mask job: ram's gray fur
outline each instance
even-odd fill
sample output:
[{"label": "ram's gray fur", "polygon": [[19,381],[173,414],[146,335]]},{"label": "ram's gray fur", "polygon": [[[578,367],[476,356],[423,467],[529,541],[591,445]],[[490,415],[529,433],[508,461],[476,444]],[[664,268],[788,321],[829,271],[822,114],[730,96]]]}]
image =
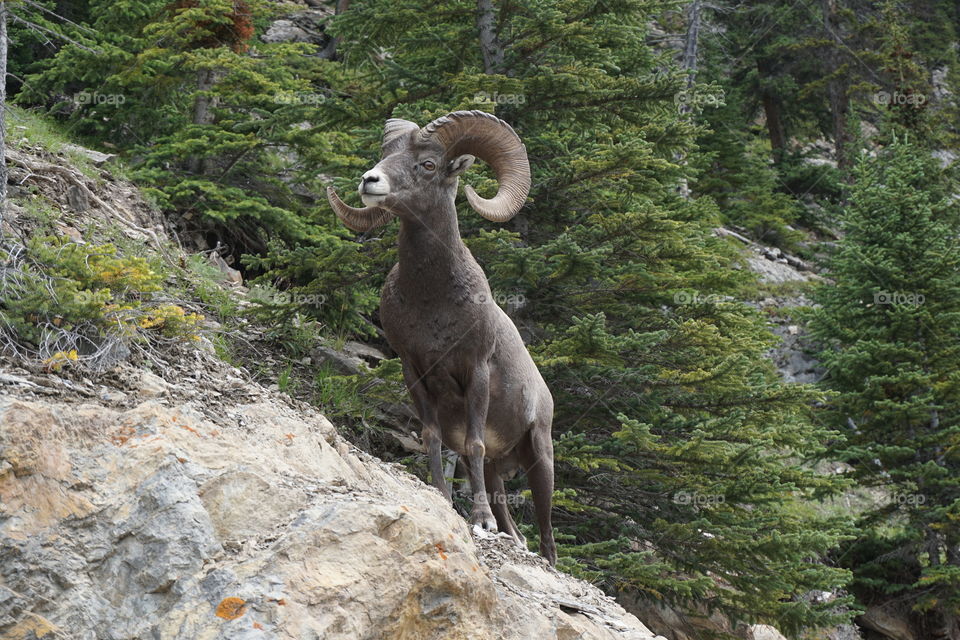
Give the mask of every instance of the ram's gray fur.
[{"label": "ram's gray fur", "polygon": [[465,457],[474,497],[470,522],[491,530],[498,528],[526,544],[509,513],[501,474],[521,465],[526,470],[534,500],[542,554],[553,564],[557,554],[551,527],[551,504],[553,488],[552,397],[512,321],[496,304],[483,271],[461,240],[455,206],[458,178],[478,157],[491,165],[500,185],[497,195],[488,201],[466,186],[469,205],[489,220],[504,221],[516,214],[529,192],[530,174],[525,148],[511,126],[494,116],[478,111],[457,111],[421,127],[406,120],[388,119],[384,132],[381,161],[363,176],[359,189],[365,208],[353,208],[343,203],[331,187],[327,192],[332,206],[344,225],[363,232],[400,217],[399,260],[389,274],[381,296],[380,317],[387,339],[402,361],[405,381],[423,424],[423,440],[428,452],[432,482],[450,499],[442,468],[441,443]]}]

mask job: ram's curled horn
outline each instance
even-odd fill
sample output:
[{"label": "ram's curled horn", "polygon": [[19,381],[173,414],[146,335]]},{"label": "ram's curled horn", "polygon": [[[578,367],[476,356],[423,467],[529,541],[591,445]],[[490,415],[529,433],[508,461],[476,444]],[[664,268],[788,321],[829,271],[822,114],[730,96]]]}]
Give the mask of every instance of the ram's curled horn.
[{"label": "ram's curled horn", "polygon": [[454,112],[435,120],[421,129],[419,134],[425,139],[432,139],[445,146],[447,158],[452,158],[462,154],[471,154],[490,164],[499,183],[498,193],[492,199],[485,199],[479,196],[471,186],[465,186],[465,193],[472,208],[485,218],[497,222],[503,222],[513,217],[526,201],[531,181],[529,164],[525,148],[520,139],[510,125],[491,114],[476,110]]},{"label": "ram's curled horn", "polygon": [[341,222],[350,229],[359,232],[365,232],[385,224],[393,218],[395,214],[378,207],[372,207],[355,208],[344,203],[336,193],[334,187],[330,186],[327,190],[328,201]]}]

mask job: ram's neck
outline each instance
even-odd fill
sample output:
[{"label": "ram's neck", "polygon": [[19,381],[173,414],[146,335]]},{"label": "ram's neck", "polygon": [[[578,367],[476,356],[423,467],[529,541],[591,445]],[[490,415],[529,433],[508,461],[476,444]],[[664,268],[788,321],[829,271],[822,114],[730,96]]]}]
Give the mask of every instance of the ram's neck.
[{"label": "ram's neck", "polygon": [[398,238],[399,278],[400,287],[408,293],[421,292],[430,296],[452,295],[458,297],[463,295],[473,288],[475,279],[474,268],[479,269],[469,251],[463,243],[458,228],[455,210],[452,205],[440,216],[428,216],[432,223],[426,224],[407,218],[402,219]]}]

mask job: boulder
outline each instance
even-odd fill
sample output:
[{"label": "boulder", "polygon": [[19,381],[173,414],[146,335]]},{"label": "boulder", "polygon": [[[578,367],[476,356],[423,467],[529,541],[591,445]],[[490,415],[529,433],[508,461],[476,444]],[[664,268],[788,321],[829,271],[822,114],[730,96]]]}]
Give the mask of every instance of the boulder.
[{"label": "boulder", "polygon": [[60,397],[32,396],[35,385],[6,385],[0,401],[0,637],[5,639],[70,637],[75,640],[193,639],[232,640],[285,638],[450,640],[556,638],[644,640],[656,637],[642,623],[593,586],[556,571],[541,558],[497,536],[476,540],[463,518],[433,489],[401,469],[351,448],[324,417],[307,407],[261,389],[238,389],[224,381],[214,396],[204,383],[160,384],[155,375],[129,375],[124,379],[149,382],[149,392],[126,391],[127,407],[67,393]]}]

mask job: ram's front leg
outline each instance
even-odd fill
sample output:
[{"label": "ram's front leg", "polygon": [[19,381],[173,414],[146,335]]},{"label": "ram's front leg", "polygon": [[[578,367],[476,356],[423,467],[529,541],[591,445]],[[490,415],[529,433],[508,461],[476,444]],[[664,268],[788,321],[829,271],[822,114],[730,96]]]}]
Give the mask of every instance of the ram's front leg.
[{"label": "ram's front leg", "polygon": [[474,367],[466,391],[467,413],[467,424],[465,448],[468,459],[468,469],[473,497],[473,505],[470,519],[470,523],[489,531],[497,531],[496,521],[489,504],[484,475],[485,445],[484,440],[489,398],[489,366],[485,363]]},{"label": "ram's front leg", "polygon": [[404,380],[413,400],[419,416],[423,425],[422,438],[428,457],[432,484],[439,489],[449,502],[452,498],[450,488],[446,483],[443,470],[441,446],[442,442],[441,434],[433,402],[424,386],[423,378],[414,367],[405,361],[402,362]]}]

